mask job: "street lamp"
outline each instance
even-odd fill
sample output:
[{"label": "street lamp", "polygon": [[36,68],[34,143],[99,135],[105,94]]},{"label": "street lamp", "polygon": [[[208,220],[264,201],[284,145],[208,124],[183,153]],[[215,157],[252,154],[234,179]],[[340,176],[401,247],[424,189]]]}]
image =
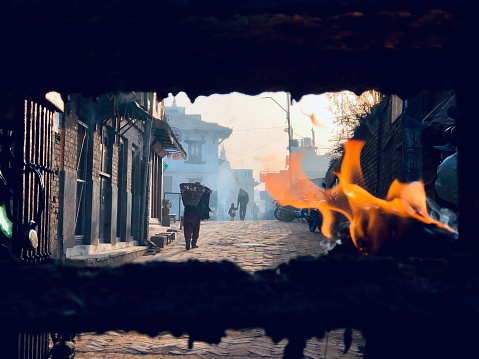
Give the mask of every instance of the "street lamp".
[{"label": "street lamp", "polygon": [[288,165],[289,179],[290,189],[292,186],[292,181],[293,183],[292,177],[293,173],[292,172],[292,130],[290,120],[290,105],[291,99],[290,101],[291,94],[288,92],[286,92],[287,98],[287,105],[286,109],[277,102],[274,98],[269,96],[263,97],[260,99],[264,99],[268,98],[274,101],[282,110],[286,112],[288,128],[288,150],[289,154],[288,159]]}]

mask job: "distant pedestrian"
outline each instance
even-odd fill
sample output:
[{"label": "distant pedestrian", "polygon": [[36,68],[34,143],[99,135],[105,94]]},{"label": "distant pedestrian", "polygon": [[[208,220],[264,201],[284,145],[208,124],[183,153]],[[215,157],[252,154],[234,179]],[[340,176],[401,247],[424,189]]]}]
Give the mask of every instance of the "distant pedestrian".
[{"label": "distant pedestrian", "polygon": [[249,201],[249,196],[247,192],[242,188],[239,189],[239,190],[237,202],[237,206],[239,207],[240,220],[245,220],[247,205]]},{"label": "distant pedestrian", "polygon": [[[197,206],[185,205],[184,217],[183,218],[184,234],[185,238],[186,250],[189,250],[191,246],[191,248],[198,248],[197,242],[199,237],[200,227],[201,220],[209,219],[209,212],[211,211],[209,207],[209,199],[212,192],[207,186],[203,186],[203,193],[201,198]],[[199,183],[195,183],[195,185],[202,185]]]},{"label": "distant pedestrian", "polygon": [[256,203],[253,203],[253,206],[251,212],[253,216],[253,220],[258,220],[259,214],[260,214],[260,210]]},{"label": "distant pedestrian", "polygon": [[236,211],[238,208],[234,206],[234,203],[231,203],[231,205],[229,209],[228,214],[230,216],[230,220],[233,221],[234,221],[236,215]]}]

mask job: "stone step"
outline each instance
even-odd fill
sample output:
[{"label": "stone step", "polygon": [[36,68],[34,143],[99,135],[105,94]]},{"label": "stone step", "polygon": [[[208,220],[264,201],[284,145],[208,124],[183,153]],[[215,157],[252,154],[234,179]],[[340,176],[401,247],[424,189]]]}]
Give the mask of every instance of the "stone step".
[{"label": "stone step", "polygon": [[66,259],[65,263],[70,265],[91,266],[118,266],[130,262],[143,255],[147,252],[149,246],[131,246],[123,248],[114,250],[105,251],[98,253],[93,254],[81,255],[70,257]]},{"label": "stone step", "polygon": [[166,245],[171,243],[176,237],[176,232],[168,230],[166,231],[168,232],[158,233],[157,233],[149,238],[149,240],[159,247],[162,248]]}]

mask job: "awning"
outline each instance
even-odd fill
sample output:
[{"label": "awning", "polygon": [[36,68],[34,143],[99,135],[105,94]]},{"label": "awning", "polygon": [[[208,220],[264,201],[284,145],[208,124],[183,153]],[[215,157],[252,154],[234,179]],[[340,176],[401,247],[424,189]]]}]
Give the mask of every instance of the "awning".
[{"label": "awning", "polygon": [[187,154],[176,138],[171,128],[166,121],[157,118],[153,116],[135,101],[128,101],[126,104],[128,110],[140,120],[145,120],[151,117],[153,121],[152,126],[152,133],[151,148],[161,154],[162,158],[165,156],[164,151],[166,151],[166,156],[181,159],[187,159]]},{"label": "awning", "polygon": [[122,97],[118,97],[118,109],[120,114],[122,114],[125,120],[130,121],[134,120],[143,121],[151,117],[151,114],[141,107],[132,96],[128,97],[125,95]]},{"label": "awning", "polygon": [[167,152],[167,156],[176,159],[187,159],[187,154],[180,143],[179,143],[169,125],[166,121],[154,118],[153,117],[152,140],[151,145],[154,149],[159,144],[163,150]]}]

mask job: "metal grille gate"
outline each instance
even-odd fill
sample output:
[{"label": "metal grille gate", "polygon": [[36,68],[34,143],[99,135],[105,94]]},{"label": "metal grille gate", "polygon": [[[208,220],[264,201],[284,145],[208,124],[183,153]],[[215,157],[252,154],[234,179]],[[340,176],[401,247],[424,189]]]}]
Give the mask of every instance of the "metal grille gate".
[{"label": "metal grille gate", "polygon": [[[18,99],[12,109],[13,119],[9,121],[1,118],[0,127],[0,166],[4,196],[6,221],[11,223],[11,231],[2,237],[3,246],[11,256],[12,260],[19,260],[35,265],[49,261],[52,254],[51,245],[51,225],[50,206],[55,173],[53,168],[54,164],[53,117],[55,113],[44,104],[28,100]],[[29,359],[41,359],[49,357],[50,333],[9,333],[7,328],[2,328],[2,332],[8,333],[1,342],[5,341],[2,347],[3,354],[10,358]]]}]

